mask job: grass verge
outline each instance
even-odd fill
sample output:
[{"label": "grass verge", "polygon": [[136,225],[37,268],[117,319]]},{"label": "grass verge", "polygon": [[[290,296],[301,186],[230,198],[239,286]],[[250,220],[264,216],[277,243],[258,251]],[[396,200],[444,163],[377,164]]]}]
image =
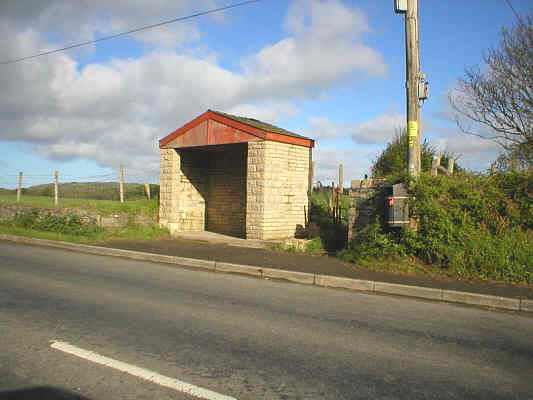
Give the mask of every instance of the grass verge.
[{"label": "grass verge", "polygon": [[23,195],[19,204],[16,200],[16,195],[8,194],[0,195],[0,204],[29,206],[41,208],[82,208],[99,211],[103,215],[107,215],[121,213],[127,213],[133,215],[137,215],[143,213],[149,215],[157,215],[158,211],[158,202],[157,198],[150,200],[145,199],[137,200],[131,200],[120,203],[119,201],[107,200],[64,198],[60,198],[58,206],[54,206],[54,201],[52,197],[40,196],[31,196]]},{"label": "grass verge", "polygon": [[97,244],[112,240],[146,240],[165,239],[169,237],[169,233],[167,229],[161,228],[157,226],[127,226],[93,233],[89,235],[75,235],[58,232],[43,231],[34,229],[15,226],[7,222],[0,222],[0,233],[43,239],[53,240],[84,244]]}]

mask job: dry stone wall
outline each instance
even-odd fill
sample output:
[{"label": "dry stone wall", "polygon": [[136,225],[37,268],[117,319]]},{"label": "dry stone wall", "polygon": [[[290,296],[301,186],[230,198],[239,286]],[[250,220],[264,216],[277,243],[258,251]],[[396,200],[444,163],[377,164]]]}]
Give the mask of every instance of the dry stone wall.
[{"label": "dry stone wall", "polygon": [[370,223],[377,214],[378,207],[383,207],[385,200],[384,190],[386,187],[386,181],[383,179],[362,179],[360,180],[352,180],[349,195],[349,215],[348,238],[348,244],[350,245],[358,232]]},{"label": "dry stone wall", "polygon": [[110,228],[121,227],[131,223],[135,225],[150,226],[157,223],[157,217],[144,214],[135,215],[133,217],[125,213],[120,213],[108,215],[101,215],[98,211],[80,208],[42,208],[20,205],[6,205],[0,204],[0,220],[9,221],[13,219],[18,214],[23,214],[34,213],[41,217],[48,215],[63,217],[78,216],[82,224],[90,224],[94,223],[98,226],[105,228]]}]

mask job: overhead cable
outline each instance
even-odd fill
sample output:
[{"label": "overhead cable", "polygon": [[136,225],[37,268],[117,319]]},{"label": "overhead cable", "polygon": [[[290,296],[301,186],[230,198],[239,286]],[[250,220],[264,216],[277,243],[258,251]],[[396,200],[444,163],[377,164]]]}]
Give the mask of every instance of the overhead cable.
[{"label": "overhead cable", "polygon": [[11,64],[30,59],[36,58],[38,57],[76,48],[116,38],[138,32],[151,29],[165,25],[190,19],[226,10],[253,3],[259,2],[261,0],[249,0],[247,1],[241,2],[218,8],[200,12],[186,16],[177,18],[146,26],[111,35],[80,43],[74,44],[61,48],[43,52],[36,54],[15,59],[3,61],[0,62],[1,65]]}]

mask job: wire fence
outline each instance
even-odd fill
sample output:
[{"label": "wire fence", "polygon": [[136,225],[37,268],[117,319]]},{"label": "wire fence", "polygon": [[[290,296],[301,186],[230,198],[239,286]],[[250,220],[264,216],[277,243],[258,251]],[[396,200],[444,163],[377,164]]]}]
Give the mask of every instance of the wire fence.
[{"label": "wire fence", "polygon": [[103,174],[80,176],[69,174],[64,174],[59,171],[54,171],[50,173],[33,172],[33,171],[8,172],[0,176],[0,196],[4,198],[16,197],[17,201],[32,197],[52,198],[56,204],[62,199],[79,199],[125,201],[156,198],[159,194],[159,184],[152,183],[158,178],[147,172],[133,169],[129,170],[125,167],[121,167],[120,171]]}]

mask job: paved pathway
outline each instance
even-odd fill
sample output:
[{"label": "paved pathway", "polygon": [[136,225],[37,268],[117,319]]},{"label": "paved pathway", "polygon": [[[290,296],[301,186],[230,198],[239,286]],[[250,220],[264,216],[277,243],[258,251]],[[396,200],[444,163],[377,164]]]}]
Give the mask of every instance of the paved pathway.
[{"label": "paved pathway", "polygon": [[130,250],[223,262],[297,271],[367,280],[461,291],[507,297],[521,297],[533,300],[533,285],[515,285],[503,283],[495,283],[464,281],[444,278],[440,279],[422,276],[406,275],[371,270],[344,263],[337,258],[324,255],[313,255],[270,250],[265,248],[240,247],[239,241],[246,242],[241,239],[229,238],[224,241],[221,235],[214,235],[186,236],[176,239],[144,241],[113,241],[101,244],[101,246]]}]

